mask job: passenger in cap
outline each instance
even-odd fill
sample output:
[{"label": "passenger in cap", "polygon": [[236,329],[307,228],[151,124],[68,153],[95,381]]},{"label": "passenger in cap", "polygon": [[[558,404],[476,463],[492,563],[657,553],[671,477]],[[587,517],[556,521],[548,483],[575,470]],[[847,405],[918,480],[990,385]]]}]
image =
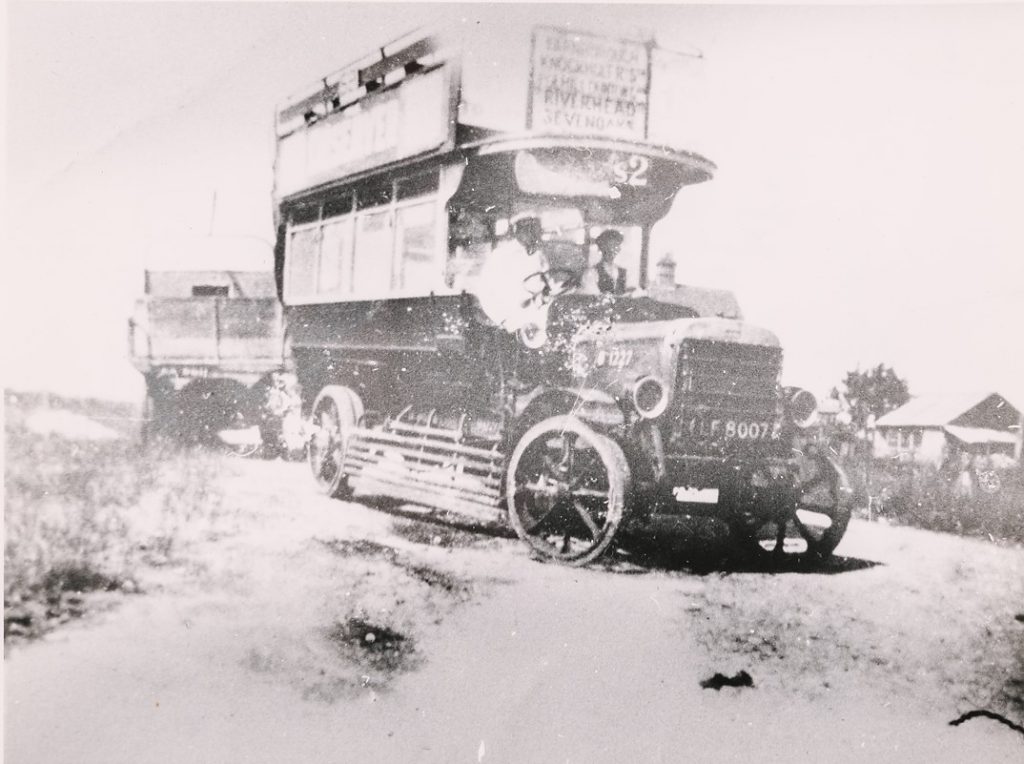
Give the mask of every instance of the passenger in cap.
[{"label": "passenger in cap", "polygon": [[615,265],[615,259],[619,253],[624,238],[621,232],[613,229],[609,229],[602,232],[596,239],[596,243],[601,255],[601,260],[584,273],[581,289],[584,293],[595,294],[613,294],[620,295],[626,292],[626,269]]}]

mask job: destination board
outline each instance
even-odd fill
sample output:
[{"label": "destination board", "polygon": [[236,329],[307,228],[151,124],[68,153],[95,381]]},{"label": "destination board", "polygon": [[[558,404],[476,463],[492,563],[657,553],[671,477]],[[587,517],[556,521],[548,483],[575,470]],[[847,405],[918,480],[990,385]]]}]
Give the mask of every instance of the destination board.
[{"label": "destination board", "polygon": [[528,111],[528,128],[546,132],[571,133],[644,140],[647,132],[649,81],[649,49],[643,42],[608,38],[544,27],[534,29]]}]

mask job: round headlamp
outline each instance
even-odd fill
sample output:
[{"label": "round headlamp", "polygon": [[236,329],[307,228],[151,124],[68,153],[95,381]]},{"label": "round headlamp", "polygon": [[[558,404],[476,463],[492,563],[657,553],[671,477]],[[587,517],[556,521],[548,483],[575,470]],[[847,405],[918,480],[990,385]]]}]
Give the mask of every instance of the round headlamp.
[{"label": "round headlamp", "polygon": [[632,403],[637,412],[644,418],[655,418],[661,415],[667,407],[669,395],[667,387],[660,380],[653,376],[644,376],[639,379],[631,386],[630,393]]},{"label": "round headlamp", "polygon": [[798,427],[807,427],[815,421],[818,405],[816,397],[810,392],[801,388],[787,388],[786,411],[788,418]]}]

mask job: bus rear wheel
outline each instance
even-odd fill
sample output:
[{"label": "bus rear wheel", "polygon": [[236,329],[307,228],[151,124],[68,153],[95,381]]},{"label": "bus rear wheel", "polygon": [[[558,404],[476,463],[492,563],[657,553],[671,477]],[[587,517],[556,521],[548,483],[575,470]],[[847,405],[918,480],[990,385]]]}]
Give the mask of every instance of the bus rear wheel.
[{"label": "bus rear wheel", "polygon": [[344,467],[345,449],[352,430],[357,427],[363,415],[363,405],[357,394],[349,388],[338,386],[329,386],[321,390],[313,405],[311,422],[312,430],[308,446],[308,461],[315,480],[321,492],[333,498],[343,498],[349,496],[351,492]]}]

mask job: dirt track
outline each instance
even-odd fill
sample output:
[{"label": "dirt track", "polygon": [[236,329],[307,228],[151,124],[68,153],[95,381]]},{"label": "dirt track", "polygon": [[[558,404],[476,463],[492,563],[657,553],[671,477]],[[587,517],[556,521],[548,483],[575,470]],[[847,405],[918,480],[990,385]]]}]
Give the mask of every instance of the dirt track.
[{"label": "dirt track", "polygon": [[[381,511],[318,497],[302,465],[227,459],[225,512],[181,564],[154,569],[141,582],[144,594],[97,598],[91,615],[9,653],[6,668],[6,752],[9,762],[330,762],[861,761],[1021,761],[1024,736],[985,718],[951,728],[947,722],[974,708],[1007,709],[1007,697],[1020,696],[1024,600],[1024,551],[908,529],[853,523],[834,566],[810,573],[694,572],[626,562],[580,570],[540,564],[517,542],[496,533],[470,533],[416,519],[403,510]],[[702,679],[748,671],[754,687],[701,688]]]}]

